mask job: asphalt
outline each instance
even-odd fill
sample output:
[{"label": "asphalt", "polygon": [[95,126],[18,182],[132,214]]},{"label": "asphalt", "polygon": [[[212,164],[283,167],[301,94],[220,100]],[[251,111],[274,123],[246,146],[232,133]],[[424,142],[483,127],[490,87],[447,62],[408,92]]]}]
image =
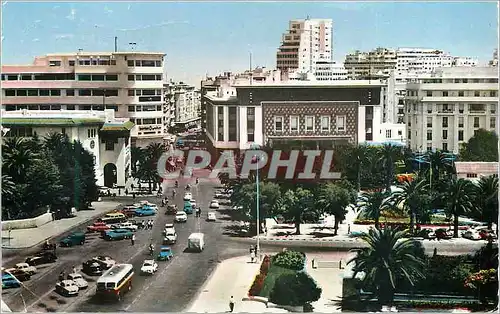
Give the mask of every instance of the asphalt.
[{"label": "asphalt", "polygon": [[[141,276],[138,271],[144,260],[149,258],[148,247],[152,240],[158,249],[163,239],[162,233],[165,223],[173,222],[173,216],[165,215],[165,209],[161,207],[158,214],[154,217],[155,223],[152,230],[139,230],[136,234],[136,244],[132,246],[130,240],[108,242],[101,239],[98,234],[89,235],[86,244],[70,248],[57,248],[58,259],[56,263],[38,267],[38,272],[31,280],[24,282],[22,288],[2,290],[2,300],[15,312],[24,310],[46,312],[104,312],[133,311],[150,312],[181,311],[186,308],[219,262],[227,258],[247,254],[248,245],[229,240],[223,233],[224,221],[208,222],[204,220],[214,193],[214,183],[207,182],[196,185],[192,188],[193,196],[202,208],[202,218],[196,218],[190,214],[186,224],[176,224],[176,230],[178,235],[177,244],[171,246],[175,257],[170,262],[159,262],[159,271],[152,276]],[[89,283],[89,288],[81,292],[78,297],[68,298],[60,296],[53,291],[60,271],[70,272],[75,264],[79,269],[84,261],[96,255],[108,255],[120,263],[132,263],[136,271],[131,292],[126,294],[121,302],[102,303],[96,302],[94,298],[96,277],[85,276]],[[207,245],[202,253],[184,253],[189,235],[194,232],[204,232]],[[175,199],[177,206],[182,208],[184,191],[181,186]],[[158,204],[160,200],[155,197],[137,198],[136,201],[145,199]],[[26,256],[20,256],[11,263],[23,262]],[[166,188],[165,193],[170,199],[172,194],[171,189]],[[81,226],[71,231],[84,231],[87,226]]]}]

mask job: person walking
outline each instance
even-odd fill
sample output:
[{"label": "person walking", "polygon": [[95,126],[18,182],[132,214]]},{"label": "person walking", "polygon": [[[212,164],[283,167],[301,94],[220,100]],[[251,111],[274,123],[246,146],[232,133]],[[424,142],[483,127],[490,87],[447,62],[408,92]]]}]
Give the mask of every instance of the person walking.
[{"label": "person walking", "polygon": [[234,309],[235,301],[234,303],[234,298],[235,297],[231,296],[229,302],[229,306],[231,314],[232,313]]},{"label": "person walking", "polygon": [[135,239],[136,241],[135,234],[133,234],[131,238],[131,245],[134,246],[135,244]]},{"label": "person walking", "polygon": [[251,259],[251,263],[255,263],[256,261],[256,255],[255,250],[252,250],[250,254]]}]

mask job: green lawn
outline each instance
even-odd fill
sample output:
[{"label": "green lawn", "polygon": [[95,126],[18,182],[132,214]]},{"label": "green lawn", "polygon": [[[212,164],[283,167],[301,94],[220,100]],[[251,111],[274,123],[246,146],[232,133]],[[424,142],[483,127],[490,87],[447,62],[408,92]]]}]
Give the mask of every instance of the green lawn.
[{"label": "green lawn", "polygon": [[280,275],[285,274],[295,274],[296,272],[297,271],[285,268],[284,268],[277,266],[271,266],[265,279],[263,287],[259,294],[259,296],[265,297],[269,298],[271,292],[274,286],[276,280]]}]

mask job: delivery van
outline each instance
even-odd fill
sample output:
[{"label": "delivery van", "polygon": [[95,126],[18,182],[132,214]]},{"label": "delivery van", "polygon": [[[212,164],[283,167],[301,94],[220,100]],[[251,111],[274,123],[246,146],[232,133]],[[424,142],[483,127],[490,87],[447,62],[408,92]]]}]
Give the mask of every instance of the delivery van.
[{"label": "delivery van", "polygon": [[189,236],[188,241],[188,251],[194,251],[199,252],[203,251],[204,247],[204,234],[202,233],[193,233]]}]

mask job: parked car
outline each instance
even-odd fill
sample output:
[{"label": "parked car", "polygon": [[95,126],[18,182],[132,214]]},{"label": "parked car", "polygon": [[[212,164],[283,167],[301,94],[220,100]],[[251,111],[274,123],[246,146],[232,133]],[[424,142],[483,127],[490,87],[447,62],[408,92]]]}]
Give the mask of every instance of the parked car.
[{"label": "parked car", "polygon": [[116,261],[111,258],[112,257],[106,256],[97,256],[93,258],[93,260],[100,264],[101,268],[106,269],[106,270],[109,269],[116,264]]},{"label": "parked car", "polygon": [[88,288],[88,282],[84,279],[82,275],[78,273],[71,273],[67,275],[67,280],[69,280],[73,281],[76,286],[81,290]]},{"label": "parked car", "polygon": [[437,240],[446,239],[451,239],[453,236],[452,232],[447,230],[444,228],[439,228],[434,231],[434,235]]},{"label": "parked car", "polygon": [[491,237],[492,240],[497,239],[497,237],[494,231],[486,227],[482,227],[475,230],[478,230],[479,234],[483,240],[487,240]]},{"label": "parked car", "polygon": [[213,200],[212,200],[209,207],[214,209],[218,209],[220,206],[218,202],[219,201]]},{"label": "parked car", "polygon": [[90,276],[99,276],[103,274],[103,270],[100,264],[94,260],[89,260],[83,263],[82,264],[82,272]]},{"label": "parked car", "polygon": [[77,296],[79,291],[79,289],[77,285],[71,280],[64,280],[62,281],[57,283],[55,288],[56,292],[64,296]]},{"label": "parked car", "polygon": [[25,272],[25,271],[14,268],[10,270],[5,270],[2,266],[2,274],[4,274],[6,273],[11,275],[18,279],[20,281],[26,281],[31,279],[31,274]]},{"label": "parked car", "polygon": [[142,265],[141,268],[141,273],[144,274],[149,274],[151,275],[155,273],[158,269],[158,264],[153,260],[145,260]]},{"label": "parked car", "polygon": [[15,265],[15,268],[8,269],[9,273],[10,272],[17,270],[23,271],[31,275],[35,274],[37,270],[35,266],[30,265],[27,263],[19,263]]},{"label": "parked car", "polygon": [[157,259],[160,261],[165,261],[170,260],[173,256],[173,254],[171,248],[168,246],[162,246],[160,247],[160,251],[158,254]]},{"label": "parked car", "polygon": [[124,223],[120,223],[113,226],[114,229],[125,229],[133,231],[137,231],[138,230],[138,226],[133,224],[132,222],[122,222]]},{"label": "parked car", "polygon": [[186,192],[183,199],[185,201],[190,201],[192,198],[192,193],[188,192]]},{"label": "parked car", "polygon": [[60,245],[63,247],[70,247],[77,244],[83,245],[85,243],[86,237],[85,233],[80,232],[76,232],[71,234],[67,237],[60,241]]},{"label": "parked car", "polygon": [[14,288],[18,288],[21,287],[21,283],[17,280],[11,275],[6,273],[2,275],[2,289]]},{"label": "parked car", "polygon": [[176,214],[178,210],[177,205],[173,204],[171,204],[167,206],[166,213],[168,215],[174,215]]},{"label": "parked car", "polygon": [[482,238],[480,232],[476,230],[471,229],[464,232],[462,232],[462,237],[471,240],[481,240]]},{"label": "parked car", "polygon": [[127,229],[111,229],[113,230],[106,231],[103,237],[104,239],[109,241],[118,240],[128,239],[132,238],[133,234],[133,232]]},{"label": "parked car", "polygon": [[55,262],[57,260],[57,256],[51,251],[44,251],[37,253],[35,256],[29,257],[25,260],[25,263],[30,264],[28,265],[34,266],[51,263]]},{"label": "parked car", "polygon": [[90,232],[100,232],[108,230],[111,228],[110,225],[107,224],[103,222],[94,222],[93,225],[87,227],[87,231]]},{"label": "parked car", "polygon": [[126,216],[129,217],[135,216],[135,211],[141,207],[139,206],[131,205],[127,205],[121,210],[119,211],[122,213]]},{"label": "parked car", "polygon": [[225,206],[229,206],[233,203],[229,200],[222,200],[218,202],[220,203],[218,204]]},{"label": "parked car", "polygon": [[209,212],[207,215],[207,221],[216,221],[216,216],[215,212]]},{"label": "parked car", "polygon": [[141,208],[136,210],[135,213],[135,215],[140,217],[145,216],[152,216],[156,215],[156,210],[153,208],[149,206],[145,206]]},{"label": "parked car", "polygon": [[187,222],[188,216],[187,218],[187,214],[183,211],[176,213],[175,219],[174,221],[179,223],[182,222]]},{"label": "parked car", "polygon": [[55,243],[44,243],[42,246],[42,250],[45,250],[52,251],[56,250],[57,246]]}]

